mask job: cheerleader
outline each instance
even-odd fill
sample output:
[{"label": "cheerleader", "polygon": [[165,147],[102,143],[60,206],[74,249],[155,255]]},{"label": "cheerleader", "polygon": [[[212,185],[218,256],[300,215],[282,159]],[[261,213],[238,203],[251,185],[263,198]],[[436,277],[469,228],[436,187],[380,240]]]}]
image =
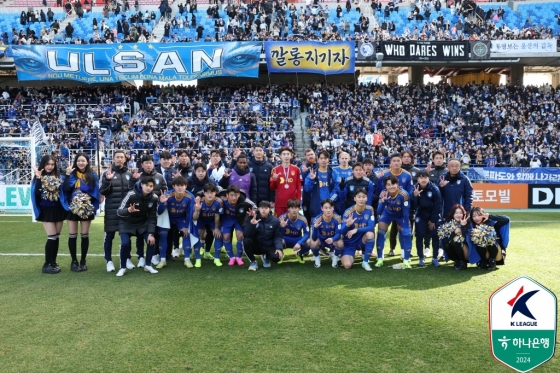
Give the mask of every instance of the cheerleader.
[{"label": "cheerleader", "polygon": [[455,204],[451,209],[449,214],[446,219],[446,223],[438,228],[438,234],[442,241],[443,247],[449,258],[455,262],[454,268],[459,271],[467,269],[468,247],[466,241],[467,225],[469,217],[464,207],[459,204]]},{"label": "cheerleader", "polygon": [[42,222],[44,228],[47,235],[47,240],[45,246],[45,261],[42,268],[42,273],[53,274],[58,274],[61,270],[56,262],[57,255],[59,247],[59,236],[63,225],[63,221],[67,219],[67,207],[64,195],[61,191],[62,185],[62,181],[55,158],[50,155],[44,155],[41,160],[38,169],[34,167],[34,173],[35,177],[32,186],[32,192],[31,196],[35,219]]},{"label": "cheerleader", "polygon": [[[86,258],[89,247],[89,230],[96,211],[99,207],[99,187],[97,174],[91,169],[89,157],[84,153],[78,153],[75,158],[73,164],[66,169],[66,177],[64,181],[64,193],[67,195],[69,203],[68,228],[69,234],[68,245],[72,261],[71,266],[71,270],[75,272],[87,271],[86,262]],[[78,223],[80,223],[81,241],[81,259],[79,265],[77,259],[77,241]]]},{"label": "cheerleader", "polygon": [[[505,256],[505,250],[508,244],[510,219],[506,216],[492,215],[485,213],[481,207],[473,207],[470,212],[471,228],[467,239],[469,246],[471,263],[477,263],[480,269],[491,270],[495,270],[497,264],[504,264]],[[479,257],[472,258],[477,255],[471,250],[474,248]]]}]

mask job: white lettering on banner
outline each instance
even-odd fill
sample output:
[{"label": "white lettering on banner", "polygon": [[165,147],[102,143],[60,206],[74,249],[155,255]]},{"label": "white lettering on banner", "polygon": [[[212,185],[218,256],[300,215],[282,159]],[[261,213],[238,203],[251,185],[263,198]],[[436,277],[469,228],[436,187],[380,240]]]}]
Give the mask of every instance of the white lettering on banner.
[{"label": "white lettering on banner", "polygon": [[[532,189],[532,199],[533,205],[548,205],[552,203],[554,198],[554,205],[560,205],[560,188],[554,188],[554,192],[549,188],[539,188],[537,187]],[[544,197],[545,198],[541,198],[541,196]]]},{"label": "white lettering on banner", "polygon": [[464,46],[462,45],[443,45],[442,47],[444,55],[444,56],[449,57],[460,57],[465,55]]},{"label": "white lettering on banner", "polygon": [[222,59],[223,49],[219,48],[214,50],[212,58],[203,50],[196,50],[192,51],[192,72],[195,73],[202,72],[203,70],[202,64],[204,63],[207,67],[214,69],[222,68]]},{"label": "white lettering on banner", "polygon": [[406,56],[405,47],[404,45],[386,44],[384,45],[385,49],[385,54],[389,56],[400,56],[404,57]]},{"label": "white lettering on banner", "polygon": [[499,202],[503,204],[510,204],[510,196],[511,192],[510,189],[486,190],[485,191],[481,190],[476,190],[476,188],[473,192],[473,203],[482,202],[498,202],[497,196],[499,198]]},{"label": "white lettering on banner", "polygon": [[410,44],[409,47],[411,56],[415,56],[428,57],[437,56],[437,50],[435,45],[420,45]]},{"label": "white lettering on banner", "polygon": [[68,53],[68,61],[69,65],[58,65],[58,52],[55,50],[47,50],[47,60],[48,66],[52,71],[71,72],[76,72],[80,71],[79,57],[79,53],[72,52]]},{"label": "white lettering on banner", "polygon": [[94,63],[94,53],[85,53],[84,56],[84,68],[87,73],[91,75],[98,76],[109,76],[110,74],[110,70],[108,69],[96,69]]},{"label": "white lettering on banner", "polygon": [[175,73],[187,73],[186,69],[181,60],[177,52],[161,52],[158,57],[152,69],[151,73],[161,74],[165,70],[175,70]]},{"label": "white lettering on banner", "polygon": [[118,65],[113,69],[120,73],[139,73],[145,70],[146,64],[142,59],[145,57],[144,54],[138,51],[127,51],[118,53],[113,57],[113,61]]}]

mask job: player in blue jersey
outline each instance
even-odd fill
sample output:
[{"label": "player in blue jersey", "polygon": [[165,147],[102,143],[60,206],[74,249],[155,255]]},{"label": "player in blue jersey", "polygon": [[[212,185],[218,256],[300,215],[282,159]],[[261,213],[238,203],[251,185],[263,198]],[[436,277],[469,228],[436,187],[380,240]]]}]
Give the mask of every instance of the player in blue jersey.
[{"label": "player in blue jersey", "polygon": [[[402,155],[399,153],[395,153],[390,156],[390,166],[389,170],[379,172],[378,177],[378,182],[376,188],[377,196],[381,193],[385,187],[384,184],[386,178],[392,175],[396,177],[398,181],[398,186],[402,188],[410,196],[412,196],[413,190],[413,179],[410,173],[402,168]],[[398,230],[395,222],[391,227],[390,250],[387,256],[394,256],[395,254],[397,230]],[[411,208],[409,212],[413,213],[415,209]],[[408,219],[412,219],[411,215]]]},{"label": "player in blue jersey", "polygon": [[369,263],[369,259],[373,250],[375,241],[374,226],[375,228],[375,213],[372,207],[367,205],[367,190],[360,188],[356,191],[355,200],[356,204],[345,211],[341,231],[344,245],[341,262],[345,269],[350,269],[354,262],[354,258],[357,250],[363,250],[363,258],[362,267],[367,271],[371,271],[372,269]]},{"label": "player in blue jersey", "polygon": [[[352,168],[349,164],[350,156],[347,152],[340,152],[338,158],[339,166],[333,168],[333,172],[336,179],[338,183],[345,183],[347,179],[353,175]],[[335,203],[336,204],[335,209],[336,213],[341,214],[345,211],[345,201],[339,197]]]},{"label": "player in blue jersey", "polygon": [[[226,191],[226,197],[223,201],[223,210],[221,214],[221,229],[223,244],[230,259],[227,265],[232,266],[236,264],[243,267],[244,263],[242,258],[243,252],[243,240],[244,236],[243,225],[238,220],[238,205],[241,194],[240,188],[235,185],[230,185]],[[236,234],[237,242],[237,253],[236,257],[233,252],[233,245],[231,239],[234,229]],[[248,211],[244,211],[245,214]]]},{"label": "player in blue jersey", "polygon": [[[188,269],[193,267],[190,257],[192,247],[190,238],[192,219],[194,208],[194,196],[187,189],[187,180],[181,176],[177,176],[172,181],[172,185],[173,189],[168,194],[162,194],[158,208],[158,214],[160,217],[167,212],[168,218],[168,224],[160,218],[158,223],[160,262],[155,268],[162,269],[167,265],[166,260],[168,245],[167,237],[170,230],[176,229],[182,237],[182,246],[184,253],[184,264]],[[195,254],[196,262],[195,267],[201,267],[200,253],[195,249]]]},{"label": "player in blue jersey", "polygon": [[303,215],[299,213],[300,207],[300,201],[294,198],[289,200],[287,203],[288,212],[282,214],[279,218],[280,224],[280,228],[282,232],[284,248],[292,248],[299,263],[303,264],[304,262],[303,256],[311,250],[310,245],[310,234],[307,220]]},{"label": "player in blue jersey", "polygon": [[380,268],[383,264],[383,252],[385,241],[386,230],[392,222],[396,222],[399,233],[399,239],[401,247],[404,252],[403,268],[411,268],[409,262],[412,245],[412,240],[409,217],[410,213],[410,201],[408,193],[399,187],[397,176],[391,175],[384,180],[385,190],[381,193],[377,212],[379,216],[377,240],[377,249],[378,259],[375,266]]},{"label": "player in blue jersey", "polygon": [[[193,221],[196,221],[196,227],[200,238],[200,242],[204,242],[208,230],[212,231],[215,241],[215,249],[213,259],[216,266],[221,267],[222,265],[220,258],[222,243],[222,237],[220,227],[220,215],[223,210],[223,202],[220,198],[216,196],[218,189],[216,185],[212,183],[208,183],[203,186],[203,199],[198,196],[196,197],[194,206]],[[207,254],[211,256],[208,252],[204,254],[204,258],[207,259]],[[197,248],[200,244],[196,244]]]},{"label": "player in blue jersey", "polygon": [[323,248],[331,250],[332,265],[336,268],[338,265],[338,257],[342,251],[343,245],[341,237],[342,220],[339,215],[334,213],[335,203],[330,199],[321,200],[321,207],[322,213],[313,219],[312,224],[311,250],[313,254],[313,259],[315,267],[318,268],[321,266],[319,250]]}]

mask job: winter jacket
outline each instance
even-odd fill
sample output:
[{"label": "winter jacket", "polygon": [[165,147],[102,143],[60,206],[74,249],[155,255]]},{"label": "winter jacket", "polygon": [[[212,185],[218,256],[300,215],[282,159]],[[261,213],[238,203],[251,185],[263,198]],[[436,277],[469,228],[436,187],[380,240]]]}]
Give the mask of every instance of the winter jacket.
[{"label": "winter jacket", "polygon": [[444,166],[437,166],[431,170],[429,177],[431,182],[437,185],[439,185],[440,179],[446,172],[448,172],[447,168]]},{"label": "winter jacket", "polygon": [[453,205],[461,204],[468,213],[472,207],[473,197],[473,188],[469,179],[461,172],[456,176],[452,178],[448,172],[443,175],[445,180],[450,182],[444,187],[440,187],[443,203],[443,217],[448,217]]},{"label": "winter jacket", "polygon": [[[184,178],[188,180],[190,178],[194,176],[194,172],[193,168],[189,162],[186,166],[182,167],[178,162],[175,167],[177,171],[179,171]],[[190,188],[190,183],[189,186]]]},{"label": "winter jacket", "polygon": [[119,169],[112,164],[111,169],[114,174],[112,179],[108,180],[105,173],[102,174],[100,192],[105,198],[105,205],[104,228],[104,232],[114,232],[118,231],[119,223],[119,218],[116,213],[121,204],[123,199],[129,191],[128,186],[132,175],[125,166]]},{"label": "winter jacket", "polygon": [[[119,218],[119,232],[132,235],[148,233],[153,235],[156,233],[158,198],[153,191],[145,197],[142,191],[141,184],[137,183],[132,190],[128,192],[117,211],[117,214]],[[130,213],[128,210],[131,204],[134,204],[136,209],[141,211]]]},{"label": "winter jacket", "polygon": [[257,204],[263,201],[275,202],[275,193],[271,190],[269,185],[269,181],[273,167],[272,164],[264,160],[258,161],[253,158],[248,161],[250,172],[254,174],[256,180],[257,194],[255,200]]},{"label": "winter jacket", "polygon": [[175,167],[173,166],[170,167],[166,170],[165,171],[161,165],[156,165],[154,168],[155,171],[160,174],[163,175],[167,185],[168,189],[172,189],[172,181],[174,177],[174,175],[177,171]]},{"label": "winter jacket", "polygon": [[411,195],[412,203],[416,208],[416,217],[423,220],[427,220],[433,223],[438,223],[441,217],[442,205],[442,200],[439,188],[434,184],[429,182],[425,189],[421,189],[422,192],[417,196]]},{"label": "winter jacket", "polygon": [[197,194],[203,190],[204,185],[205,185],[209,183],[215,185],[216,185],[215,181],[206,175],[204,179],[201,181],[195,176],[197,175],[193,175],[192,177],[188,179],[188,189],[192,194],[196,196]]},{"label": "winter jacket", "polygon": [[244,233],[244,237],[252,238],[254,242],[258,244],[259,247],[266,248],[274,248],[278,250],[283,250],[282,235],[279,218],[274,217],[270,212],[267,217],[263,218],[257,212],[257,219],[261,220],[256,224],[251,224],[251,220],[247,219],[245,226]]},{"label": "winter jacket", "polygon": [[144,178],[149,177],[154,177],[155,182],[153,193],[158,197],[160,196],[163,190],[165,191],[169,189],[165,179],[162,174],[159,173],[154,170],[150,173],[142,172],[139,179],[134,179],[132,176],[129,182],[129,190],[133,189],[139,181],[141,182]]},{"label": "winter jacket", "polygon": [[411,164],[405,165],[403,164],[401,167],[405,170],[409,172],[411,174],[413,183],[416,184],[417,182],[417,173],[421,170]]}]

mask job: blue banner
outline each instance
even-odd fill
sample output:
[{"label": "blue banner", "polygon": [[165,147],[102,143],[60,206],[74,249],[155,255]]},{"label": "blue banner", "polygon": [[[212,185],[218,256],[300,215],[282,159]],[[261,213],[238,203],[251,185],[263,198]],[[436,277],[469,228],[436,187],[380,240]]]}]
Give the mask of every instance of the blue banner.
[{"label": "blue banner", "polygon": [[23,45],[13,46],[13,54],[19,81],[34,80],[73,80],[89,83],[108,83],[132,80],[166,81],[191,80],[224,76],[247,77],[258,77],[259,64],[262,42],[238,42],[202,43],[133,43],[111,44],[77,45]]},{"label": "blue banner", "polygon": [[560,168],[500,168],[496,167],[492,168],[488,167],[482,167],[480,168],[469,168],[461,170],[472,180],[485,180],[490,183],[498,183],[503,184],[512,183],[535,184],[543,184],[560,183]]},{"label": "blue banner", "polygon": [[330,42],[326,43],[309,41],[294,42],[284,41],[279,42],[265,42],[265,52],[268,71],[272,73],[313,73],[327,75],[335,74],[354,73],[355,69],[355,41],[343,42]]}]

